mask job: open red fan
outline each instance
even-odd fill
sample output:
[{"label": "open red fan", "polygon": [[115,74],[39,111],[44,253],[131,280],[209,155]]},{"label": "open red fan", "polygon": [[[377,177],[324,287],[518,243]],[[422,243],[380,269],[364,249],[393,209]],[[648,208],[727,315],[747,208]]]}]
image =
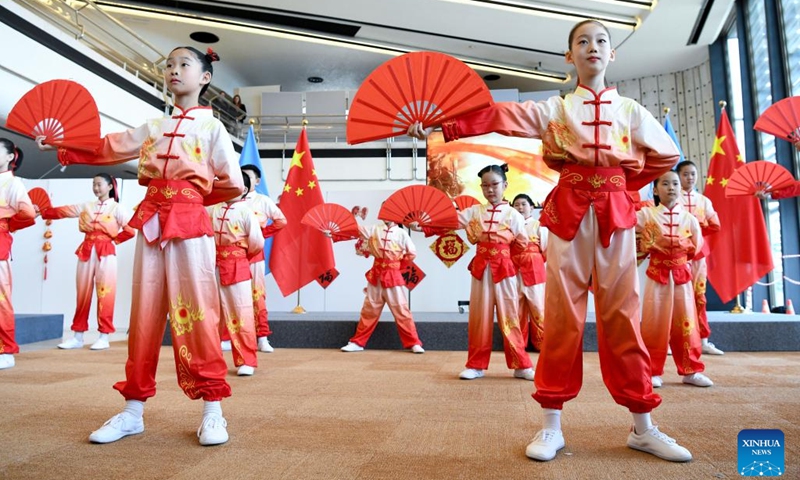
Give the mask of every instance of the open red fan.
[{"label": "open red fan", "polygon": [[457,213],[452,201],[440,190],[433,187],[422,185],[412,185],[400,189],[387,198],[383,204],[378,215],[380,219],[394,222],[398,224],[407,224],[413,222],[417,222],[422,226],[453,229],[459,226]]},{"label": "open red fan", "polygon": [[480,204],[480,201],[474,197],[470,195],[459,195],[454,198],[454,202],[458,211],[462,211],[472,206]]},{"label": "open red fan", "polygon": [[340,205],[332,203],[325,203],[316,206],[307,211],[301,220],[301,223],[317,229],[321,231],[331,231],[334,241],[340,241],[354,239],[359,237],[359,232],[358,225],[352,213],[344,207]]},{"label": "open red fan", "polygon": [[45,136],[44,143],[52,145],[93,152],[101,143],[99,114],[94,100],[87,90],[78,83],[67,80],[53,80],[38,85],[25,94],[14,106],[8,115],[6,127],[30,137]]},{"label": "open red fan", "polygon": [[796,96],[785,98],[775,103],[766,109],[755,123],[754,128],[756,130],[770,134],[793,143],[800,140],[800,96]]},{"label": "open red fan", "polygon": [[51,200],[48,194],[43,188],[39,187],[35,187],[28,191],[28,194],[33,204],[38,206],[40,211],[43,211],[52,207]]},{"label": "open red fan", "polygon": [[412,52],[392,59],[382,64],[369,75],[358,90],[351,104],[347,120],[347,143],[354,144],[387,138],[405,134],[412,123],[421,122],[424,127],[441,124],[445,120],[491,105],[492,97],[484,82],[476,72],[456,58],[438,52]]},{"label": "open red fan", "polygon": [[727,197],[738,196],[752,196],[758,191],[762,191],[769,192],[782,189],[795,183],[795,180],[789,171],[783,167],[775,163],[764,161],[752,161],[736,169],[729,179],[725,189],[725,194]]}]

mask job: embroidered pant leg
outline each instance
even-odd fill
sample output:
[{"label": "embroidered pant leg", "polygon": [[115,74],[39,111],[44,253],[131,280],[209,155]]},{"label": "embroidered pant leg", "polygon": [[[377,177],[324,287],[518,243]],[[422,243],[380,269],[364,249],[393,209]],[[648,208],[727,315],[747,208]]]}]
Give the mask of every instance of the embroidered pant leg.
[{"label": "embroidered pant leg", "polygon": [[396,286],[383,289],[384,298],[388,306],[394,317],[395,321],[402,344],[404,348],[410,348],[415,345],[423,345],[419,339],[413,317],[408,307],[407,296],[407,289],[402,286]]},{"label": "embroidered pant leg", "polygon": [[266,337],[272,334],[268,321],[268,311],[266,305],[266,292],[265,269],[264,261],[259,261],[250,264],[252,283],[252,294],[253,304],[256,320],[256,337]]},{"label": "embroidered pant leg", "polygon": [[669,285],[663,285],[646,276],[644,287],[644,294],[642,298],[641,331],[642,339],[650,356],[651,376],[663,376],[667,353],[667,346],[671,343],[681,344],[680,336],[675,343],[670,340],[670,332],[672,332],[674,287],[671,281]]},{"label": "embroidered pant leg", "polygon": [[[113,323],[117,277],[117,259],[116,255],[107,255],[97,259],[95,274],[97,301],[98,329],[100,333],[110,334],[116,332]],[[93,253],[93,257],[97,255]]]},{"label": "embroidered pant leg", "polygon": [[702,258],[691,262],[695,302],[698,320],[699,333],[701,338],[709,338],[711,333],[710,327],[708,321],[706,308],[707,272],[707,265],[706,258]]},{"label": "embroidered pant leg", "polygon": [[520,327],[519,313],[518,288],[516,276],[512,276],[493,284],[497,316],[497,322],[503,338],[505,357],[508,369],[523,369],[532,367],[532,362],[525,349],[527,342],[527,337],[523,336]]},{"label": "embroidered pant leg", "polygon": [[383,295],[383,288],[379,285],[374,285],[367,283],[365,299],[361,310],[360,317],[355,335],[349,341],[363,347],[365,347],[369,339],[376,327],[385,303]]},{"label": "embroidered pant leg", "polygon": [[521,285],[520,306],[520,319],[524,338],[529,338],[531,343],[535,349],[541,351],[541,349],[544,333],[544,315],[545,283],[529,286]]},{"label": "embroidered pant leg", "polygon": [[232,353],[235,367],[246,365],[254,367],[258,367],[256,352],[257,347],[251,288],[251,282],[247,280],[233,284],[219,287],[220,300],[221,320],[226,324],[232,340]]},{"label": "embroidered pant leg", "polygon": [[487,267],[484,272],[481,281],[471,276],[471,285],[468,324],[468,358],[465,366],[470,369],[483,370],[488,369],[493,343],[494,314],[495,306],[495,291],[490,269]]},{"label": "embroidered pant leg", "polygon": [[705,370],[704,364],[700,358],[702,351],[700,331],[696,319],[694,291],[691,282],[674,286],[674,305],[671,326],[670,340],[672,347],[674,359],[679,375],[689,375],[693,373],[699,373]]},{"label": "embroidered pant leg", "polygon": [[12,274],[9,260],[0,260],[0,354],[15,354],[19,352],[19,347],[15,340],[15,320],[12,302]]},{"label": "embroidered pant leg", "polygon": [[76,270],[76,287],[77,293],[76,304],[76,308],[72,323],[71,330],[77,332],[86,332],[88,329],[88,317],[89,317],[95,282],[95,274],[97,263],[97,256],[93,249],[90,258],[86,261],[78,260]]}]

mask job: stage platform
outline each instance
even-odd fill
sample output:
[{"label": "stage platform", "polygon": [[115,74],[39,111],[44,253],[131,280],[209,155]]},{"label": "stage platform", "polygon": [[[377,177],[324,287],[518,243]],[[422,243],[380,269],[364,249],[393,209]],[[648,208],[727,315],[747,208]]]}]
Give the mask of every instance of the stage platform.
[{"label": "stage platform", "polygon": [[15,339],[18,344],[21,345],[62,338],[63,331],[64,317],[62,314],[15,314]]}]

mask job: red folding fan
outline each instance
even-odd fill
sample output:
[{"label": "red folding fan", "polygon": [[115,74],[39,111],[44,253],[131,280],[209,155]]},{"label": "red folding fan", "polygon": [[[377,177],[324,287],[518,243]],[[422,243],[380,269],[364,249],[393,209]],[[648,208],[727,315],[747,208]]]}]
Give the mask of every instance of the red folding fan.
[{"label": "red folding fan", "polygon": [[28,191],[28,194],[33,204],[38,205],[40,212],[48,209],[52,207],[51,201],[49,196],[43,188],[39,187],[35,187]]},{"label": "red folding fan", "polygon": [[417,222],[422,226],[453,229],[459,226],[457,214],[452,201],[440,190],[433,187],[422,185],[412,185],[400,189],[387,198],[379,211],[378,218],[400,224],[407,224],[413,222]]},{"label": "red folding fan", "polygon": [[38,85],[25,94],[13,107],[7,118],[6,127],[30,137],[45,136],[44,143],[78,150],[93,151],[100,145],[100,118],[94,99],[84,87],[77,83],[67,80],[53,80]]},{"label": "red folding fan", "polygon": [[484,82],[476,72],[456,58],[438,52],[412,52],[392,59],[382,64],[369,75],[358,90],[351,104],[347,120],[347,143],[354,144],[387,138],[405,134],[412,123],[421,122],[424,127],[441,124],[445,120],[491,105],[492,97]]},{"label": "red folding fan", "polygon": [[454,202],[458,211],[462,211],[474,205],[479,205],[480,201],[474,197],[470,195],[459,195],[454,198]]},{"label": "red folding fan", "polygon": [[359,232],[358,225],[352,213],[344,207],[340,205],[332,203],[324,203],[316,206],[307,211],[301,220],[301,223],[317,229],[321,231],[330,231],[334,241],[340,241],[354,239],[359,237]]},{"label": "red folding fan", "polygon": [[752,161],[736,169],[729,179],[725,189],[725,194],[727,197],[738,196],[752,196],[758,191],[772,192],[794,184],[795,180],[789,171],[783,167],[775,163],[764,161]]},{"label": "red folding fan", "polygon": [[755,123],[754,129],[794,143],[800,139],[800,96],[796,96],[785,98],[775,103],[766,109]]}]

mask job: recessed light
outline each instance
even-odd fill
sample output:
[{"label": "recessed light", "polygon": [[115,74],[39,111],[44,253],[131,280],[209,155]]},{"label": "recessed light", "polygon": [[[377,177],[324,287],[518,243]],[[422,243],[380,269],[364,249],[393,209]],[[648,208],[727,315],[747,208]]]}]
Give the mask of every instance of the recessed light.
[{"label": "recessed light", "polygon": [[212,33],[208,32],[200,31],[196,31],[198,32],[193,32],[189,35],[191,39],[197,42],[201,43],[210,44],[218,42],[220,40],[218,36]]},{"label": "recessed light", "polygon": [[487,74],[483,76],[483,79],[487,81],[495,81],[500,79],[501,78],[500,75],[496,74]]},{"label": "recessed light", "polygon": [[323,78],[316,76],[311,76],[313,77],[308,77],[308,82],[313,83],[321,83],[325,80]]}]

